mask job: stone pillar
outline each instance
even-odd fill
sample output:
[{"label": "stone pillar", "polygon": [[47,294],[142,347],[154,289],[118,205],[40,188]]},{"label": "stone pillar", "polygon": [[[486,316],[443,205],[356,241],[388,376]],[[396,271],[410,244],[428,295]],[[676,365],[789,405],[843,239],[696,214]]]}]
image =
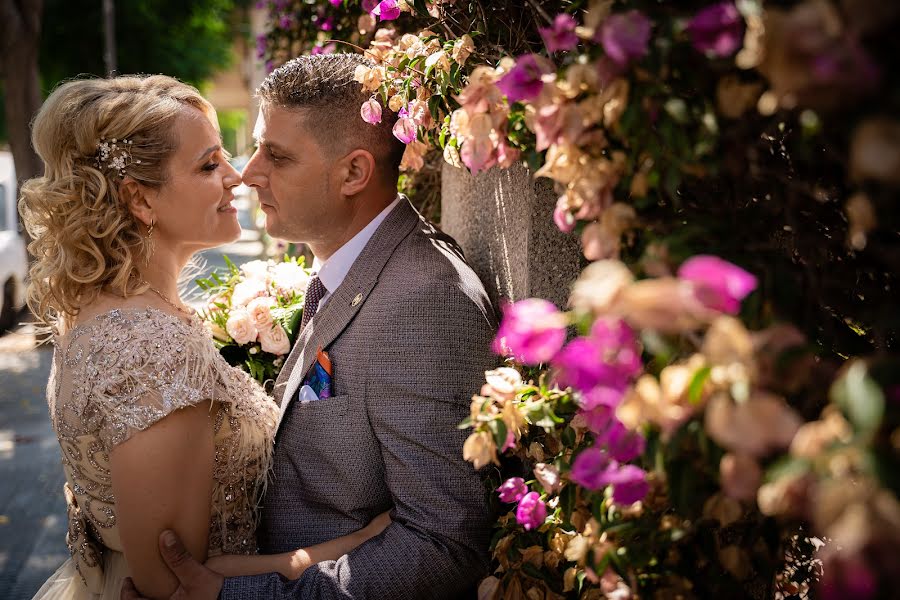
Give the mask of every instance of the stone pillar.
[{"label": "stone pillar", "polygon": [[553,223],[552,215],[557,197],[548,179],[534,180],[529,170],[519,163],[508,169],[494,168],[473,177],[467,170],[444,164],[442,174],[441,207],[441,228],[460,243],[469,263],[482,280],[493,302],[498,306],[500,300],[515,301],[530,297],[544,298],[562,308],[566,304],[571,286],[585,264],[577,236],[560,232]]}]

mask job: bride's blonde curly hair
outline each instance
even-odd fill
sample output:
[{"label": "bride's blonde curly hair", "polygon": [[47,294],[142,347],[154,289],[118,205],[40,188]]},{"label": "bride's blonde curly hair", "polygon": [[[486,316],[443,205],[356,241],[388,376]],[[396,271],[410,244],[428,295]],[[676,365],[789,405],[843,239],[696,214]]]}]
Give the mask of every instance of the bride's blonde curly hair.
[{"label": "bride's blonde curly hair", "polygon": [[131,161],[126,170],[127,176],[150,188],[158,188],[166,182],[168,161],[179,143],[174,123],[186,105],[201,110],[215,123],[215,110],[195,88],[164,75],[75,80],[62,84],[45,101],[34,121],[32,135],[33,146],[45,165],[44,175],[25,182],[18,206],[32,241],[27,248],[33,256],[27,292],[29,306],[42,325],[54,328],[60,318],[73,317],[103,290],[125,297],[146,291],[138,266],[149,259],[151,249],[146,226],[133,216],[121,194],[122,179],[116,167],[98,159],[101,140],[130,140]]}]

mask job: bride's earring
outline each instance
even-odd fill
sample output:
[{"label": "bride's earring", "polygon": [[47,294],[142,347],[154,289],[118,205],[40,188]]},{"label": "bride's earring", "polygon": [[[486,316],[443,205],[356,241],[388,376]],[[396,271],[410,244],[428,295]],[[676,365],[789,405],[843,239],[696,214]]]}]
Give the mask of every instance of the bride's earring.
[{"label": "bride's earring", "polygon": [[149,225],[146,239],[146,243],[147,249],[145,255],[145,265],[149,266],[151,256],[153,252],[152,238],[152,234],[154,229],[155,221],[151,220],[150,225]]}]

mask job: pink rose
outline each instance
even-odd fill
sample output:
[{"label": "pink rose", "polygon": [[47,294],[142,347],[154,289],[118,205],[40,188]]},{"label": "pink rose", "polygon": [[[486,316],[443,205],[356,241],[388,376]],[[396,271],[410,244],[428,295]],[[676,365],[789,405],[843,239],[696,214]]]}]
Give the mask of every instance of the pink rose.
[{"label": "pink rose", "polygon": [[268,328],[263,329],[259,331],[259,340],[263,351],[277,355],[286,355],[290,350],[290,342],[286,332],[280,325],[276,324]]},{"label": "pink rose", "polygon": [[272,319],[271,308],[276,304],[274,299],[267,296],[255,298],[249,302],[246,309],[254,326],[260,331],[264,329],[269,328],[272,324]]},{"label": "pink rose", "polygon": [[226,331],[231,338],[239,345],[244,345],[252,342],[256,340],[258,332],[252,321],[250,316],[246,310],[238,309],[232,311],[226,323]]}]

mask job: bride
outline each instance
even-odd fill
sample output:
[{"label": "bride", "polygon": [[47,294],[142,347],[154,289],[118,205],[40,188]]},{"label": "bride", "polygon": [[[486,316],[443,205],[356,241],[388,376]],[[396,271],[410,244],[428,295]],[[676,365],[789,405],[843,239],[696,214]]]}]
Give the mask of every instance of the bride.
[{"label": "bride", "polygon": [[308,565],[343,555],[387,526],[385,514],[360,531],[314,547],[272,556],[254,556],[258,500],[265,486],[279,409],[253,380],[221,359],[201,321],[178,298],[177,283],[180,272],[196,252],[236,240],[240,232],[231,190],[242,181],[222,149],[214,108],[193,88],[163,75],[68,81],[47,98],[33,125],[33,145],[45,164],[44,175],[24,184],[19,207],[32,239],[29,306],[51,335],[55,349],[47,396],[50,416],[61,447],[69,525],[66,541],[72,557],[43,586],[35,598],[118,598],[123,578],[130,576],[144,597],[168,597],[179,584],[158,553],[159,532],[173,528],[194,556],[209,558],[210,567],[228,576],[275,572],[296,579]]}]

